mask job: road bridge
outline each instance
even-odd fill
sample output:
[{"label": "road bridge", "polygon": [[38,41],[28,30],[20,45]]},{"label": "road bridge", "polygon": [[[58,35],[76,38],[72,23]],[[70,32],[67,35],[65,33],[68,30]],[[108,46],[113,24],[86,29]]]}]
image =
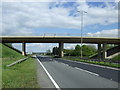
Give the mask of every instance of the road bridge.
[{"label": "road bridge", "polygon": [[[120,38],[115,38],[99,37],[84,37],[68,36],[0,36],[1,42],[2,43],[22,43],[22,54],[25,55],[26,55],[26,50],[25,52],[26,48],[26,43],[59,43],[60,52],[59,55],[61,57],[63,57],[63,53],[64,43],[81,43],[81,39],[82,39],[82,43],[97,44],[98,44],[98,58],[99,60],[102,56],[102,59],[105,59],[106,57],[106,45],[109,44],[120,44]],[[103,48],[101,48],[101,44],[103,44]],[[101,57],[101,52],[103,52],[103,54]]]}]

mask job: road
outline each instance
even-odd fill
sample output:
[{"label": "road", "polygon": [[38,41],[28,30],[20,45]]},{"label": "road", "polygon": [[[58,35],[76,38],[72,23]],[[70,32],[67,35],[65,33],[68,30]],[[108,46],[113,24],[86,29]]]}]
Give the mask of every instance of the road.
[{"label": "road", "polygon": [[[117,79],[118,72],[119,71],[115,70],[104,68],[99,67],[85,64],[74,62],[66,60],[59,59],[57,58],[45,57],[37,56],[37,57],[49,73],[61,89],[62,88],[118,88],[118,84]],[[113,77],[115,76],[116,78]],[[112,80],[113,79],[115,80]]]}]

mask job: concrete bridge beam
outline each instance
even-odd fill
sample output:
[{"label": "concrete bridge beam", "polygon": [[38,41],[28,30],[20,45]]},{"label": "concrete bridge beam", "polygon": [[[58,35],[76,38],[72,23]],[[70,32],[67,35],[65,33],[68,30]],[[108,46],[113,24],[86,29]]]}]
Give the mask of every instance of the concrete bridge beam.
[{"label": "concrete bridge beam", "polygon": [[64,44],[65,43],[61,42],[59,44],[59,57],[63,57],[64,55],[63,50]]},{"label": "concrete bridge beam", "polygon": [[26,56],[26,43],[24,41],[22,44],[22,55],[25,56]]}]

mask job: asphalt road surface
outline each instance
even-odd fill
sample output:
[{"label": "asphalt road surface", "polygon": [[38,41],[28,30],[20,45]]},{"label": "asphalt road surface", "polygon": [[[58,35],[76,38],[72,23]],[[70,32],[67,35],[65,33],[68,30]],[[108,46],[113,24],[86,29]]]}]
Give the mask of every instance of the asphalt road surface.
[{"label": "asphalt road surface", "polygon": [[118,72],[119,71],[110,69],[106,68],[103,68],[95,66],[79,63],[66,60],[64,60],[56,58],[47,57],[37,56],[37,57],[49,73],[61,89],[62,88],[118,88],[119,83],[118,82]]}]

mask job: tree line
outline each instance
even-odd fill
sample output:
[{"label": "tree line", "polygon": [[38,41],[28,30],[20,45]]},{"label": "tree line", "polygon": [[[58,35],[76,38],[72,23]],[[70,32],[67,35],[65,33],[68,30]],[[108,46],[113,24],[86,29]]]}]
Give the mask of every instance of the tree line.
[{"label": "tree line", "polygon": [[[96,53],[97,51],[96,47],[93,45],[82,45],[82,53],[83,57],[88,57]],[[67,56],[80,56],[81,54],[81,46],[80,45],[76,45],[74,49],[64,49],[64,55]],[[59,55],[59,48],[58,47],[54,47],[52,50],[52,52],[49,50],[47,50],[47,55],[55,55],[55,56]]]}]

